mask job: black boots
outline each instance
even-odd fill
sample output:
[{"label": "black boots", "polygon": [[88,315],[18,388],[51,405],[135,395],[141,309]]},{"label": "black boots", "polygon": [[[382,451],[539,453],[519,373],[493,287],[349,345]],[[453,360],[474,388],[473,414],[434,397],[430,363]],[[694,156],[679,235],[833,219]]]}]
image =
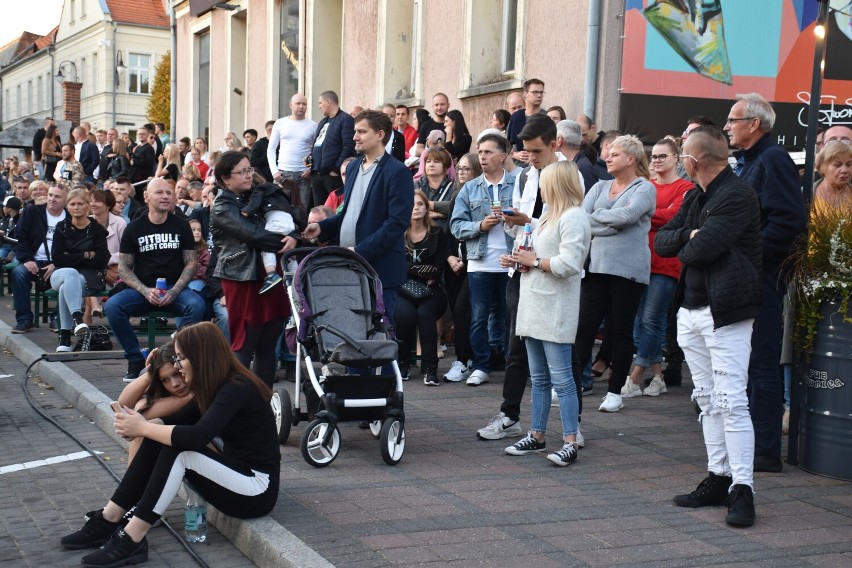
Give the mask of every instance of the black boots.
[{"label": "black boots", "polygon": [[707,506],[722,506],[728,496],[728,491],[732,483],[732,478],[727,476],[719,476],[709,471],[709,476],[702,481],[692,493],[684,495],[678,495],[674,497],[674,502],[677,506],[695,508]]}]

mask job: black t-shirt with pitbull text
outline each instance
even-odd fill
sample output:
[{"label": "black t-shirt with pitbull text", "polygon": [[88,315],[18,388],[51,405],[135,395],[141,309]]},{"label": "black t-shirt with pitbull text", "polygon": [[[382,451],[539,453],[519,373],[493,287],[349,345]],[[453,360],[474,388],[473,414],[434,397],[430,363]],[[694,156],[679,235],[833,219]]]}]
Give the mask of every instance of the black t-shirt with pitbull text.
[{"label": "black t-shirt with pitbull text", "polygon": [[147,215],[138,218],[127,225],[120,243],[120,253],[134,255],[134,273],[145,286],[154,287],[158,278],[165,278],[170,289],[176,282],[184,269],[183,250],[191,251],[196,249],[191,228],[186,220],[170,213],[164,223],[158,225],[151,222]]}]

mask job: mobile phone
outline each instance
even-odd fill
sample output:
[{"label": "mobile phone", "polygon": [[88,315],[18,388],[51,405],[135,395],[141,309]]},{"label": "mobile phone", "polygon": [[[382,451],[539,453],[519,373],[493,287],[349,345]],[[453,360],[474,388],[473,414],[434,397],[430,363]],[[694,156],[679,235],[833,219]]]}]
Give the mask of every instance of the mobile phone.
[{"label": "mobile phone", "polygon": [[502,209],[503,216],[504,215],[509,216],[513,216],[515,215],[515,211],[511,209]]},{"label": "mobile phone", "polygon": [[115,413],[119,413],[123,412],[123,410],[119,402],[115,401],[111,401],[113,402],[110,402],[110,406]]}]

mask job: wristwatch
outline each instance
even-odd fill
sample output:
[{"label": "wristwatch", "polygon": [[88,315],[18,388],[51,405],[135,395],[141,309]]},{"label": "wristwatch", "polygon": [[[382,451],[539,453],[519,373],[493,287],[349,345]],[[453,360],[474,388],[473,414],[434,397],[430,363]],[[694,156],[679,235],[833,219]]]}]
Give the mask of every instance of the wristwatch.
[{"label": "wristwatch", "polygon": [[532,266],[537,269],[544,271],[542,267],[542,259],[537,257],[534,262]]}]

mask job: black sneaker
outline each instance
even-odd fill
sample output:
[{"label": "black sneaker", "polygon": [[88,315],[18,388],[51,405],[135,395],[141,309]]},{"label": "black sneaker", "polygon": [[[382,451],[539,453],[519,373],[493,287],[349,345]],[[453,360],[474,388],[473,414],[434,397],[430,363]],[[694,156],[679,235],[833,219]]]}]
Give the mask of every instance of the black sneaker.
[{"label": "black sneaker", "polygon": [[720,476],[709,471],[709,476],[703,480],[693,492],[689,494],[675,496],[673,500],[677,506],[695,508],[707,506],[722,506],[725,502],[733,479],[729,476]]},{"label": "black sneaker", "polygon": [[774,458],[763,456],[755,456],[753,462],[753,472],[765,472],[780,473],[783,469],[783,464],[780,458]]},{"label": "black sneaker", "polygon": [[283,278],[279,274],[275,273],[270,273],[265,279],[261,288],[258,293],[262,295],[268,292],[278,285],[283,282]]},{"label": "black sneaker", "polygon": [[440,384],[439,380],[437,376],[437,369],[431,369],[423,372],[423,381],[426,386],[439,386]]},{"label": "black sneaker", "polygon": [[147,538],[143,538],[139,543],[135,543],[122,529],[114,532],[107,542],[97,551],[85,556],[81,560],[82,566],[108,568],[143,563],[148,560],[148,547]]},{"label": "black sneaker", "polygon": [[727,524],[734,526],[748,527],[753,525],[755,520],[754,498],[753,491],[748,485],[737,484],[732,486],[731,490],[724,504],[728,507],[728,512],[725,519]]},{"label": "black sneaker", "polygon": [[33,331],[34,326],[32,321],[25,321],[17,324],[12,330],[12,334],[22,334],[27,333]]},{"label": "black sneaker", "polygon": [[530,432],[522,439],[511,446],[505,448],[505,453],[518,456],[530,453],[544,451],[546,447],[546,443],[535,439]]},{"label": "black sneaker", "polygon": [[144,368],[144,361],[137,362],[128,362],[128,369],[122,381],[128,383],[138,378]]},{"label": "black sneaker", "polygon": [[582,386],[582,396],[588,396],[592,394],[593,394],[594,385],[589,385],[587,386]]},{"label": "black sneaker", "polygon": [[99,546],[106,542],[109,538],[120,526],[120,522],[110,522],[104,519],[102,515],[103,509],[89,512],[85,515],[86,521],[82,528],[75,532],[62,538],[60,542],[61,546],[67,549],[74,550],[90,548]]},{"label": "black sneaker", "polygon": [[401,376],[403,381],[408,381],[410,377],[410,363],[406,362],[399,361],[398,364]]},{"label": "black sneaker", "polygon": [[74,335],[78,336],[83,334],[88,331],[89,327],[83,320],[81,312],[77,311],[72,314],[72,318],[74,323],[74,330],[73,328]]},{"label": "black sneaker", "polygon": [[577,446],[572,442],[568,443],[565,443],[561,449],[548,455],[547,459],[558,466],[565,467],[576,461],[577,455]]},{"label": "black sneaker", "polygon": [[73,349],[71,345],[71,330],[61,329],[59,333],[59,344],[56,350],[58,352],[71,352]]}]

